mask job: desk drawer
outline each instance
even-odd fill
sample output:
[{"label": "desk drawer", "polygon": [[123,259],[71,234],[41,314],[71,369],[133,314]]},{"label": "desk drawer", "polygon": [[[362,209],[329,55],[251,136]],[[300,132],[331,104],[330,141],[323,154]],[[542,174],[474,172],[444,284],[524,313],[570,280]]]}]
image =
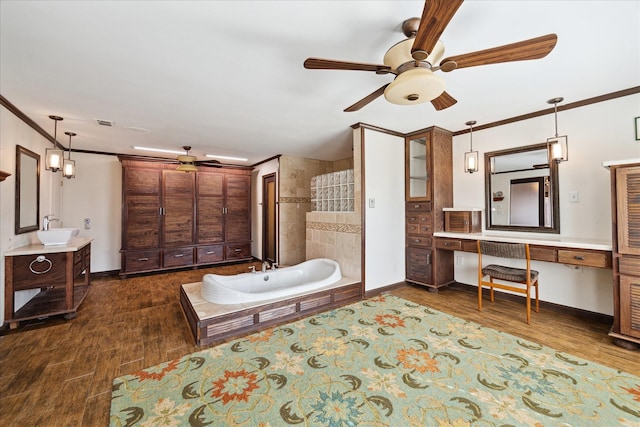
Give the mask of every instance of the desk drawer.
[{"label": "desk drawer", "polygon": [[606,268],[611,266],[610,258],[605,252],[570,250],[566,250],[558,249],[558,261],[559,263],[583,266],[591,267]]},{"label": "desk drawer", "polygon": [[530,246],[530,256],[532,260],[540,261],[553,262],[557,262],[557,256],[556,249],[552,248],[535,246]]},{"label": "desk drawer", "polygon": [[462,241],[460,240],[445,238],[435,238],[435,246],[437,249],[454,250],[458,251],[462,250]]}]

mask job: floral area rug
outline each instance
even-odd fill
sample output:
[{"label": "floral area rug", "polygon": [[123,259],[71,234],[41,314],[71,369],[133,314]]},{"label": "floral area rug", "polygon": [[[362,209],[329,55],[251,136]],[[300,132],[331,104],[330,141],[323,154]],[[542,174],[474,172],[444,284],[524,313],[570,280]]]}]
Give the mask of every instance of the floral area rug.
[{"label": "floral area rug", "polygon": [[113,383],[110,426],[226,426],[272,426],[295,425],[334,426],[506,426],[640,426],[640,378],[472,323],[393,296],[383,295],[255,334],[115,379]]}]

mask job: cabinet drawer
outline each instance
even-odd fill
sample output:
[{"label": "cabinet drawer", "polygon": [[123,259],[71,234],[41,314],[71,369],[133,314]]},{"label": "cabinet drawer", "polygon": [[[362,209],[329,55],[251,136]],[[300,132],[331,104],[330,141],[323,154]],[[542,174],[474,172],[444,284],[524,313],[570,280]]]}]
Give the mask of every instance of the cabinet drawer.
[{"label": "cabinet drawer", "polygon": [[196,251],[197,255],[196,254],[197,263],[207,263],[223,261],[224,257],[224,245],[212,245],[210,246],[198,247]]},{"label": "cabinet drawer", "polygon": [[444,238],[436,238],[435,241],[435,247],[439,249],[452,250],[460,251],[462,248],[462,243],[460,240]]},{"label": "cabinet drawer", "polygon": [[406,205],[406,211],[409,212],[430,212],[431,210],[431,202],[407,202]]},{"label": "cabinet drawer", "polygon": [[159,249],[154,251],[144,251],[126,252],[124,255],[124,261],[123,270],[126,272],[131,272],[151,270],[160,268],[160,253]]},{"label": "cabinet drawer", "polygon": [[558,263],[584,266],[591,267],[606,268],[611,266],[610,257],[606,252],[597,252],[570,250],[558,250]]},{"label": "cabinet drawer", "polygon": [[163,256],[164,267],[188,266],[193,264],[193,248],[189,247],[190,248],[184,248],[165,250]]},{"label": "cabinet drawer", "polygon": [[429,284],[432,282],[431,273],[432,273],[431,262],[431,250],[423,248],[409,247],[406,252],[406,279],[409,281],[416,281],[420,283]]},{"label": "cabinet drawer", "polygon": [[481,211],[445,211],[445,231],[450,232],[470,233],[481,232]]},{"label": "cabinet drawer", "polygon": [[423,216],[414,215],[416,216],[408,216],[406,222],[406,233],[410,235],[432,235],[432,227],[430,222],[426,222],[426,220],[420,220]]},{"label": "cabinet drawer", "polygon": [[640,276],[640,256],[628,256],[626,255],[619,258],[619,273],[625,275],[636,276]]},{"label": "cabinet drawer", "polygon": [[226,245],[225,250],[225,255],[226,255],[225,259],[229,260],[233,259],[237,259],[250,258],[251,256],[251,252],[250,243],[244,244],[232,244]]},{"label": "cabinet drawer", "polygon": [[415,236],[407,236],[406,241],[407,246],[431,247],[432,241],[433,240],[429,237]]}]

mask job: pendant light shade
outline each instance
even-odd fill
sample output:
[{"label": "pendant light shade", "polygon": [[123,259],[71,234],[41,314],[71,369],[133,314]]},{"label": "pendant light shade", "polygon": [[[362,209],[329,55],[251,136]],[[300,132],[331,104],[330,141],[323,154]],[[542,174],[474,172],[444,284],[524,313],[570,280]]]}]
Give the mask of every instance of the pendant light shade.
[{"label": "pendant light shade", "polygon": [[63,165],[64,157],[64,152],[56,146],[57,138],[57,122],[63,120],[63,118],[55,115],[51,115],[48,117],[54,121],[54,137],[53,148],[47,148],[45,154],[45,169],[53,172],[57,172],[58,170],[62,169]]},{"label": "pendant light shade", "polygon": [[563,97],[558,97],[546,101],[550,104],[554,104],[555,130],[555,136],[547,139],[547,145],[549,160],[558,163],[563,162],[568,160],[568,137],[565,135],[559,136],[558,133],[557,108],[557,104],[563,101]]},{"label": "pendant light shade", "polygon": [[195,172],[198,170],[195,164],[197,157],[189,155],[189,151],[191,150],[191,146],[183,146],[183,148],[186,152],[186,155],[178,155],[177,160],[181,163],[176,169],[177,171],[190,172]]},{"label": "pendant light shade", "polygon": [[478,171],[478,151],[473,151],[472,138],[472,127],[478,122],[474,121],[469,121],[464,124],[470,127],[470,150],[467,152],[465,152],[464,159],[464,167],[466,173],[473,173]]},{"label": "pendant light shade", "polygon": [[76,169],[74,160],[71,160],[71,140],[72,136],[76,136],[76,133],[70,132],[65,132],[65,134],[69,136],[69,152],[68,159],[63,159],[63,167],[62,169],[63,173],[63,177],[70,179],[75,177],[75,173]]}]

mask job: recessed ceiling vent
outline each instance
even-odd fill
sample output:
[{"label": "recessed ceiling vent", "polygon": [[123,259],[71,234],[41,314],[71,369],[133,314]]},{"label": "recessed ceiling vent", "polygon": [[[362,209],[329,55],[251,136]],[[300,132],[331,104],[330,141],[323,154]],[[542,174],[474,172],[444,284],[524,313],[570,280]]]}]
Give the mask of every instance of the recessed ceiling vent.
[{"label": "recessed ceiling vent", "polygon": [[115,126],[115,122],[109,120],[99,119],[94,119],[98,125],[103,126],[109,127],[113,127]]}]

